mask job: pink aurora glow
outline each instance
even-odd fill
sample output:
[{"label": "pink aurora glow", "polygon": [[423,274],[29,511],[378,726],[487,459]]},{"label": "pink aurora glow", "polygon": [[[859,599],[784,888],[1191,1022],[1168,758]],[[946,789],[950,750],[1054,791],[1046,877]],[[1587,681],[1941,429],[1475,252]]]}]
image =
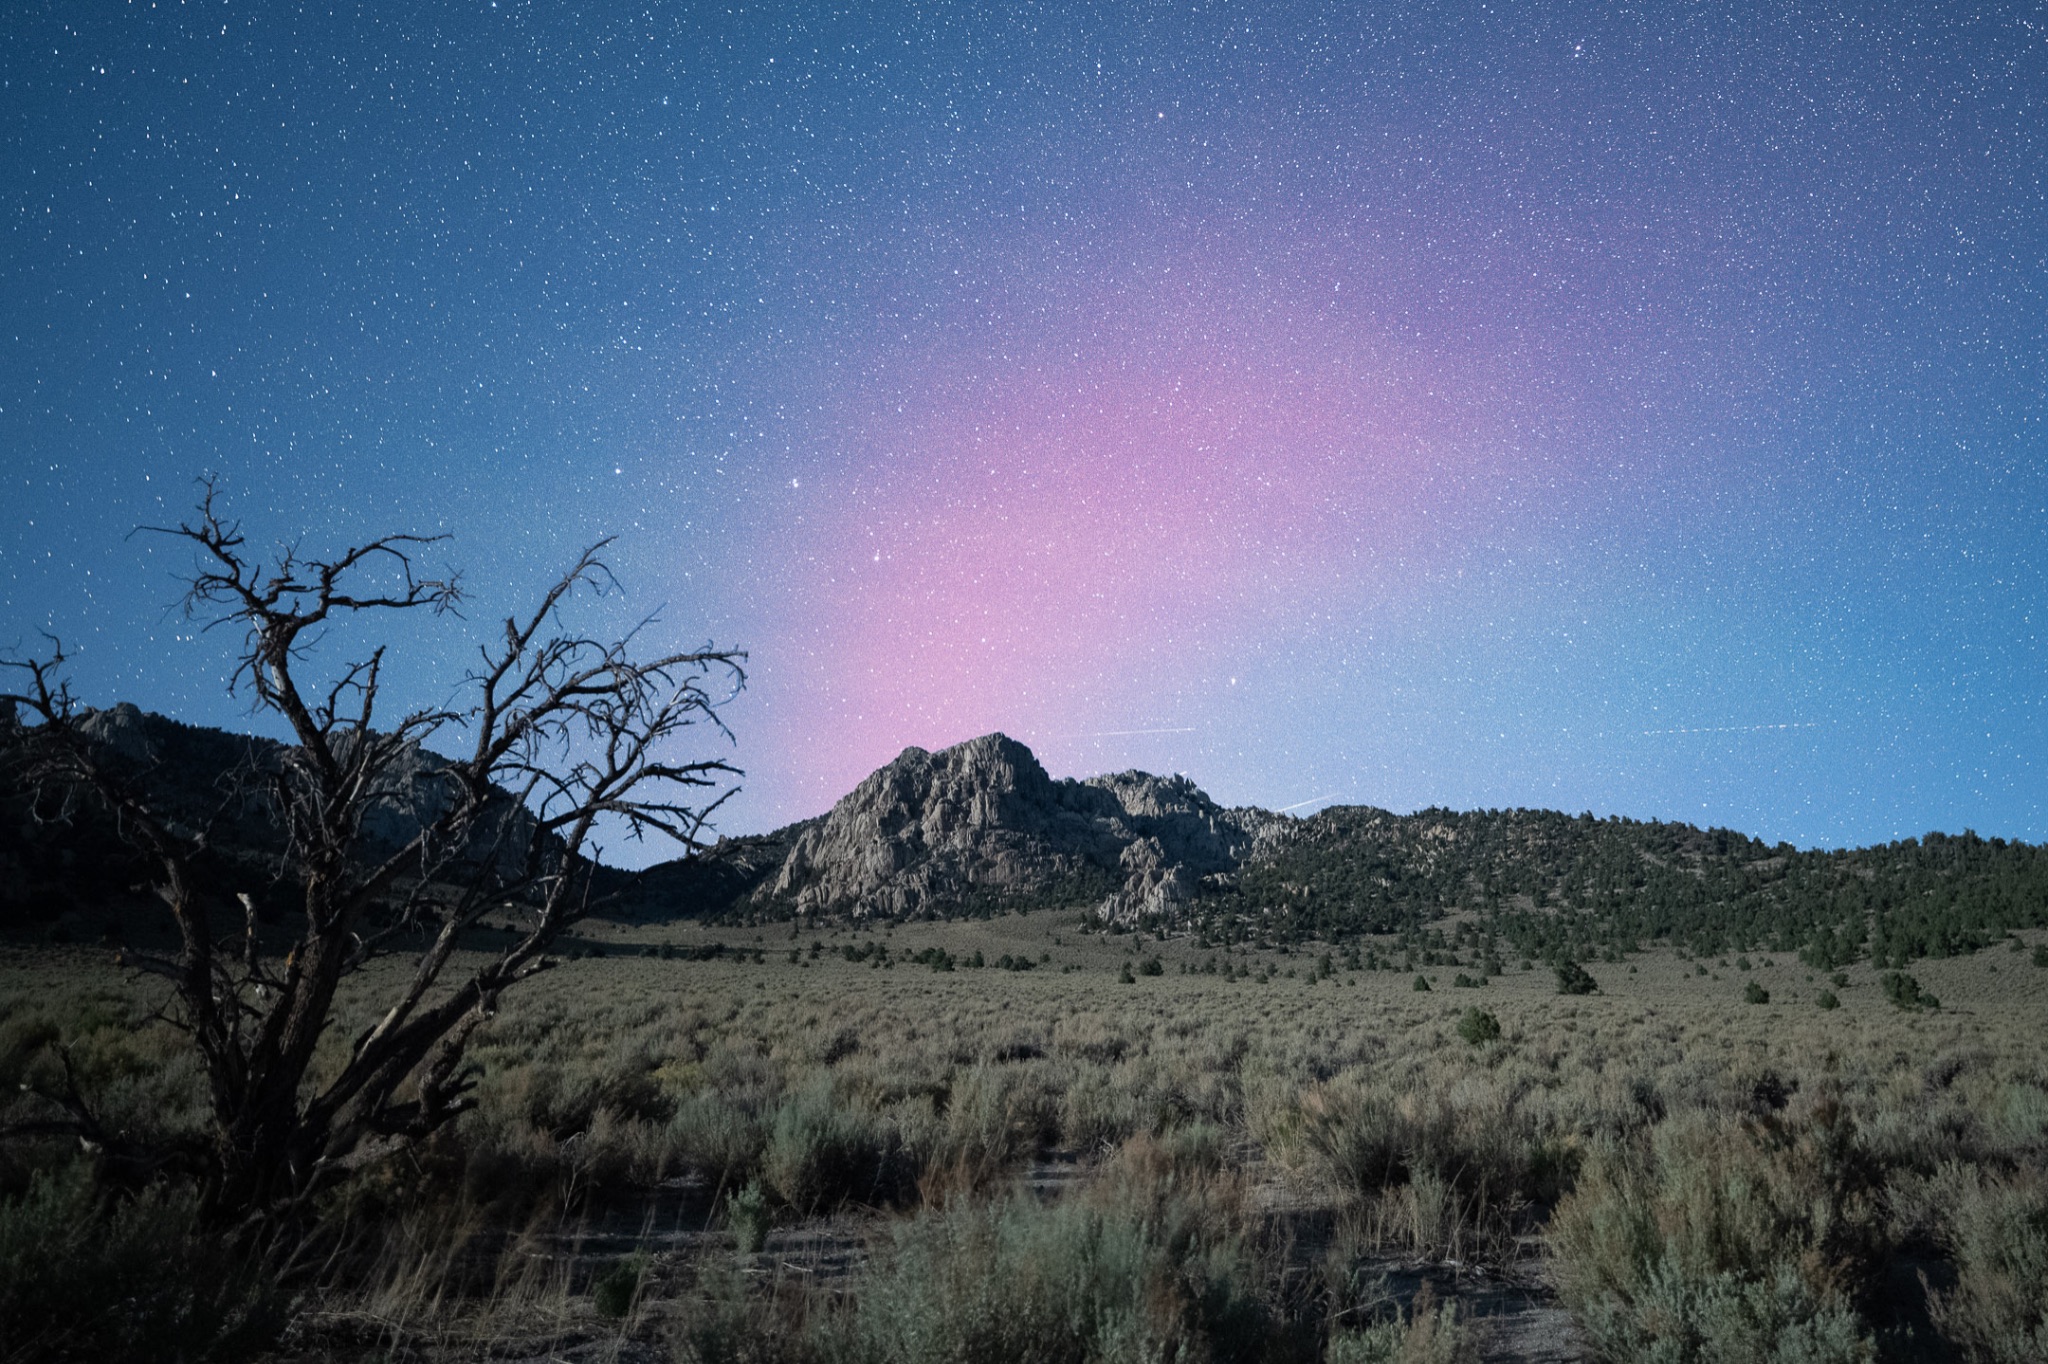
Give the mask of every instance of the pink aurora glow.
[{"label": "pink aurora glow", "polygon": [[806,491],[804,523],[784,528],[793,547],[786,625],[762,652],[786,661],[762,683],[773,724],[810,737],[773,800],[788,815],[814,813],[908,743],[936,748],[998,728],[1030,742],[1056,771],[1100,766],[1103,753],[1067,742],[1077,734],[1170,726],[1215,701],[1188,695],[1227,686],[1239,640],[1277,638],[1400,603],[1451,550],[1446,525],[1501,494],[1503,452],[1514,448],[1510,417],[1527,398],[1492,378],[1319,326],[1274,333],[1215,324],[1095,346],[984,379],[935,364],[854,419],[853,472]]}]

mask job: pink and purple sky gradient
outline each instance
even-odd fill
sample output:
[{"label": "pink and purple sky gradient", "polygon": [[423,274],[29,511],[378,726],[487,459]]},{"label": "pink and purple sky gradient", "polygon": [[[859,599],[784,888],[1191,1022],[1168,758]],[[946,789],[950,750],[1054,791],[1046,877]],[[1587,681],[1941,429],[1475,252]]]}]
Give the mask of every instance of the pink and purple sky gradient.
[{"label": "pink and purple sky gradient", "polygon": [[[514,4],[188,15],[45,6],[0,37],[7,235],[0,249],[0,448],[7,450],[0,644],[53,628],[76,644],[80,685],[211,724],[243,722],[219,691],[219,649],[165,612],[175,566],[127,528],[176,516],[199,472],[218,471],[253,529],[323,541],[396,529],[450,529],[487,621],[595,535],[614,533],[624,594],[592,609],[615,624],[660,607],[663,636],[747,647],[752,682],[727,712],[749,780],[722,827],[744,833],[817,812],[908,743],[935,748],[998,728],[1028,742],[1055,772],[1183,770],[1225,802],[1558,807],[1722,824],[1803,844],[1852,844],[1941,828],[2048,837],[2048,38],[2023,6],[1710,15],[1695,7],[1087,7],[868,9],[556,8]],[[461,626],[423,630],[404,684],[423,699],[462,664]]]}]

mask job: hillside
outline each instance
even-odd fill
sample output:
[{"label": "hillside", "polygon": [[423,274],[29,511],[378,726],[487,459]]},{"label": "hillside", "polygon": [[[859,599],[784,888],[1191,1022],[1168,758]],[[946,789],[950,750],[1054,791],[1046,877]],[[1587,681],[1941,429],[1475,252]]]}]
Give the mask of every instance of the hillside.
[{"label": "hillside", "polygon": [[[637,872],[604,871],[596,911],[619,918],[835,922],[966,917],[1040,908],[1076,908],[1101,927],[1184,933],[1213,942],[1347,943],[1366,935],[1396,935],[1410,955],[1469,947],[1474,962],[1609,958],[1659,939],[1699,954],[1760,950],[1800,953],[1814,967],[1833,968],[1866,957],[1884,964],[1971,951],[2016,929],[2048,925],[2048,848],[1965,832],[1840,851],[1804,851],[1723,829],[1536,810],[1395,813],[1370,807],[1336,806],[1306,819],[1217,804],[1185,778],[1126,772],[1081,780],[1051,777],[1025,745],[995,733],[935,753],[910,747],[819,817]],[[184,725],[122,705],[92,715],[89,728],[146,779],[160,805],[185,827],[208,829],[208,876],[267,902],[282,893],[280,834],[237,776],[276,765],[275,743]],[[130,902],[150,870],[90,808],[33,810],[17,791],[0,803],[0,915],[17,930]],[[372,835],[396,839],[436,794],[423,776],[428,756],[396,788]]]},{"label": "hillside", "polygon": [[[191,869],[204,899],[224,905],[247,893],[264,923],[295,908],[294,852],[267,788],[279,778],[289,748],[274,740],[190,725],[125,704],[81,713],[80,727],[110,772],[145,799],[195,850]],[[161,872],[153,860],[140,854],[102,804],[75,791],[26,789],[17,760],[28,756],[30,734],[9,710],[0,716],[0,868],[0,925],[18,929],[51,925],[68,914],[88,916],[92,932],[113,931],[120,910],[139,908],[153,914],[161,907],[149,888]],[[379,856],[401,847],[452,798],[439,771],[447,760],[413,745],[384,776],[364,817],[362,852]],[[473,856],[495,856],[495,827],[488,820],[474,831]],[[519,833],[504,842],[507,848],[520,846],[526,815],[513,815]],[[502,793],[505,811],[517,810],[509,793]]]},{"label": "hillside", "polygon": [[1662,938],[1699,954],[1764,948],[1799,952],[1815,966],[1834,967],[1867,955],[1888,963],[1970,951],[2017,928],[2048,924],[2048,849],[2024,843],[1941,834],[1842,851],[1802,851],[1721,829],[1534,810],[1458,812],[1432,809],[1405,816],[1366,807],[1335,807],[1298,822],[1230,877],[1212,881],[1194,907],[1198,922],[1222,936],[1253,926],[1282,941],[1372,933],[1414,933],[1451,911],[1466,910],[1501,947],[1527,957],[1587,959]]}]

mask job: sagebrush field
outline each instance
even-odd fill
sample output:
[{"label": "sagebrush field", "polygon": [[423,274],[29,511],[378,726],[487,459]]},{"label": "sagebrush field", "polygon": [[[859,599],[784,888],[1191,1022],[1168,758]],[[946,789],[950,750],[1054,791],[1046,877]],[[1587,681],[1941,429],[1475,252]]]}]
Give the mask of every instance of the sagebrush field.
[{"label": "sagebrush field", "polygon": [[[949,1360],[1607,1358],[1617,1360],[2041,1359],[2048,1356],[2048,972],[2041,934],[2014,936],[1972,955],[1913,963],[1911,994],[1867,964],[1820,972],[1782,954],[1695,958],[1663,947],[1588,966],[1598,991],[1566,995],[1552,968],[1448,952],[1417,966],[1392,943],[1257,950],[1087,930],[1067,911],[853,930],[586,923],[563,964],[511,999],[475,1048],[478,1105],[426,1150],[387,1165],[323,1207],[318,1264],[213,1266],[173,1200],[144,1200],[101,1225],[74,1155],[31,1139],[11,1145],[0,1256],[8,1320],[72,1333],[114,1289],[147,1308],[98,1317],[109,1338],[71,1346],[140,1358],[136,1331],[220,1355],[275,1332],[289,1358],[585,1358]],[[107,1112],[139,1126],[202,1122],[197,1072],[144,982],[123,979],[102,951],[41,945],[6,948],[0,1065],[71,1065]],[[335,1041],[370,1021],[345,1002]]]}]

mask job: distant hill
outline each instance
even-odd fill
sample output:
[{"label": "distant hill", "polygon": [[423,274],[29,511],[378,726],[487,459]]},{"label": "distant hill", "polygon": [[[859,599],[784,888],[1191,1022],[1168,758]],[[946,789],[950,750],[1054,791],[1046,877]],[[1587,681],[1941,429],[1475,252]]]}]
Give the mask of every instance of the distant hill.
[{"label": "distant hill", "polygon": [[1891,963],[1974,950],[2016,928],[2048,925],[2048,848],[2019,842],[1942,834],[1843,851],[1801,851],[1724,829],[1534,810],[1460,812],[1432,809],[1405,816],[1367,807],[1335,807],[1296,823],[1196,904],[1197,916],[1218,925],[1256,921],[1281,938],[1343,937],[1362,932],[1413,934],[1450,910],[1469,910],[1489,935],[1526,957],[1588,959],[1661,938],[1700,953],[1765,949],[1801,953],[1813,966],[1834,967],[1866,955]]},{"label": "distant hill", "polygon": [[[173,828],[188,835],[209,830],[208,848],[198,871],[211,879],[244,883],[255,893],[268,883],[285,842],[264,813],[236,794],[235,774],[258,770],[273,762],[279,746],[269,741],[180,723],[125,704],[84,714],[80,725],[116,766],[145,775],[152,800]],[[114,821],[92,800],[64,801],[47,792],[40,801],[14,784],[12,772],[0,793],[0,921],[16,927],[53,920],[70,911],[97,911],[135,898],[153,878],[154,867],[123,840]],[[11,714],[0,716],[0,753],[5,751],[17,733]]]},{"label": "distant hill", "polygon": [[[1534,810],[1394,813],[1369,807],[1337,806],[1307,818],[1218,805],[1185,778],[1127,772],[1081,780],[1051,778],[1025,745],[995,733],[935,753],[912,747],[859,784],[826,815],[640,871],[603,871],[597,912],[621,916],[755,922],[984,915],[1028,908],[1075,908],[1108,926],[1187,931],[1213,941],[1347,942],[1363,935],[1397,935],[1411,954],[1460,943],[1482,958],[1596,959],[1664,939],[1696,952],[1795,951],[1823,969],[1868,956],[1884,964],[1974,950],[2017,928],[2048,926],[2048,849],[2026,843],[1939,834],[1850,851],[1801,851],[1721,829]],[[187,828],[209,828],[209,874],[223,884],[276,897],[283,840],[235,775],[276,765],[276,743],[188,726],[121,705],[89,717],[91,732],[147,777],[163,808]],[[132,897],[150,870],[93,811],[33,811],[20,791],[0,793],[0,919],[17,927]],[[374,835],[401,839],[431,793],[417,773],[400,779]]]},{"label": "distant hill", "polygon": [[[182,723],[126,703],[81,714],[80,727],[110,769],[141,790],[170,827],[200,848],[192,869],[203,895],[217,901],[248,892],[265,919],[292,908],[291,848],[263,790],[281,768],[286,746],[273,740]],[[146,902],[159,869],[126,840],[114,818],[95,800],[20,789],[8,757],[26,734],[8,712],[0,715],[0,830],[0,925],[18,929],[51,922],[69,913],[98,913]],[[365,852],[389,852],[413,837],[422,819],[434,817],[451,795],[434,773],[446,760],[413,747],[392,767],[364,820]],[[489,842],[488,832],[478,832],[479,847]]]}]

